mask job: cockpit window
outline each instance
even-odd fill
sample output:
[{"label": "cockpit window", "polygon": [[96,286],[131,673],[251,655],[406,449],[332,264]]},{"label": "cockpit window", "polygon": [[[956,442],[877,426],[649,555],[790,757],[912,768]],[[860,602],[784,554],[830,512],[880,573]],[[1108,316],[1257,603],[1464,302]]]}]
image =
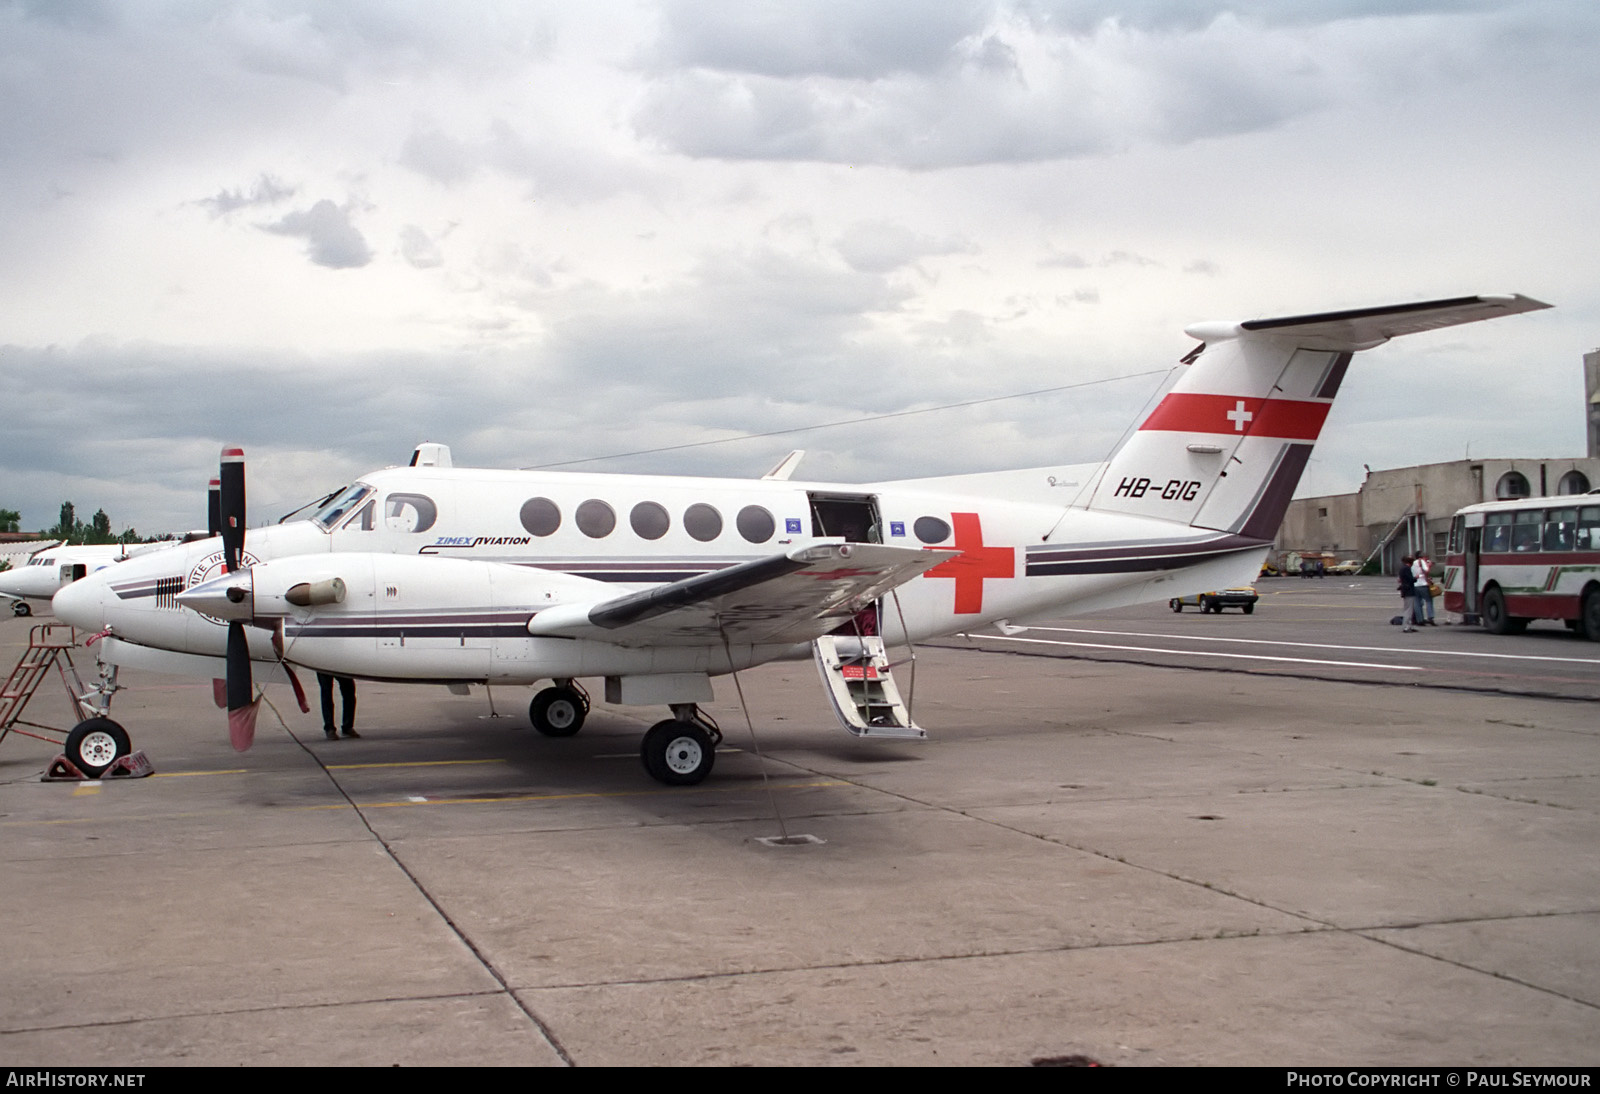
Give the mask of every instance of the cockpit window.
[{"label": "cockpit window", "polygon": [[423,495],[411,493],[391,493],[385,500],[385,528],[390,531],[413,533],[425,531],[432,527],[437,518],[437,507],[431,499]]},{"label": "cockpit window", "polygon": [[364,484],[356,483],[340,491],[310,518],[325,531],[332,530],[348,514],[373,492],[371,487]]}]

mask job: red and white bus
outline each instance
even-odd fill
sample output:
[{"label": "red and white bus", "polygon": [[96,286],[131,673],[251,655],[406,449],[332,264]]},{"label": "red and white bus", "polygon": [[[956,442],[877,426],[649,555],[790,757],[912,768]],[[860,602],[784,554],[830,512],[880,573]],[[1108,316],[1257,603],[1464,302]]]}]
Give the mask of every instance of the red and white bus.
[{"label": "red and white bus", "polygon": [[1600,498],[1590,494],[1561,497],[1525,498],[1484,503],[1463,508],[1453,517],[1444,580],[1444,607],[1448,611],[1478,615],[1484,627],[1496,634],[1520,633],[1535,619],[1563,620],[1575,633],[1600,642]]}]

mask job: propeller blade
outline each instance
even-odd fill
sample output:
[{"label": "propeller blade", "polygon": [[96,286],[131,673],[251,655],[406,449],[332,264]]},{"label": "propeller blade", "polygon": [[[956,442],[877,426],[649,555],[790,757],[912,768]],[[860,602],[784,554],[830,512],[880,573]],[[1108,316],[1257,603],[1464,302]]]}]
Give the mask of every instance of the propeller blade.
[{"label": "propeller blade", "polygon": [[226,652],[226,688],[230,739],[236,751],[246,751],[253,741],[258,702],[252,700],[253,684],[247,640],[243,622],[233,621],[228,624],[228,634]]},{"label": "propeller blade", "polygon": [[213,478],[209,481],[208,490],[208,534],[211,538],[221,535],[220,494],[220,479]]},{"label": "propeller blade", "polygon": [[240,569],[244,542],[245,522],[245,489],[244,456],[241,448],[229,447],[221,450],[219,512],[224,549],[225,572],[232,573]]}]

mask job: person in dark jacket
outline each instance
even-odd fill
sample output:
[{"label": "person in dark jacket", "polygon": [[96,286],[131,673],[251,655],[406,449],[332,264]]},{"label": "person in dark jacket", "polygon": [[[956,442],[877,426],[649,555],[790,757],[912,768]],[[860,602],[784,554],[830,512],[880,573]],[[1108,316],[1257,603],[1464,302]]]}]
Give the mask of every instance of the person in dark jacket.
[{"label": "person in dark jacket", "polygon": [[1412,568],[1413,556],[1406,556],[1402,558],[1398,573],[1399,582],[1398,587],[1404,603],[1401,617],[1402,631],[1408,632],[1415,631],[1416,584]]}]

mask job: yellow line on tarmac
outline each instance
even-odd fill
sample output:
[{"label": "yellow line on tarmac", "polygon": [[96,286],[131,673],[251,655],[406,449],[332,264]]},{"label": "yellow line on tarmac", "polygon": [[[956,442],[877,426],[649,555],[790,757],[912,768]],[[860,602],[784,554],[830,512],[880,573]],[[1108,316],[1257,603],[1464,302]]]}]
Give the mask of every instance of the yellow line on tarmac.
[{"label": "yellow line on tarmac", "polygon": [[216,770],[184,771],[178,772],[161,772],[153,773],[151,777],[183,777],[216,775],[247,774],[249,769],[220,769]]}]

